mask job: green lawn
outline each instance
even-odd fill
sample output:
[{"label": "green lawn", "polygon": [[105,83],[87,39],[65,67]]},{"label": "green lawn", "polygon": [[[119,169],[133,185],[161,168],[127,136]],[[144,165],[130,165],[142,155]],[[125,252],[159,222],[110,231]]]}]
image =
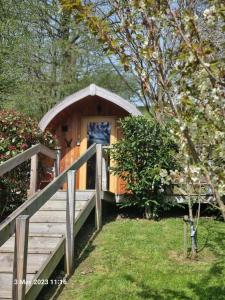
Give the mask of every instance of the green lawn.
[{"label": "green lawn", "polygon": [[124,219],[107,223],[91,245],[87,249],[81,262],[60,295],[59,300],[75,299],[80,300],[102,300],[153,299],[157,300],[192,299],[206,300],[210,299],[225,300],[225,224],[208,219],[201,220],[199,226],[199,248],[204,248],[200,252],[197,262],[182,258],[183,236],[183,222],[180,218],[170,218],[156,222],[144,220]]}]

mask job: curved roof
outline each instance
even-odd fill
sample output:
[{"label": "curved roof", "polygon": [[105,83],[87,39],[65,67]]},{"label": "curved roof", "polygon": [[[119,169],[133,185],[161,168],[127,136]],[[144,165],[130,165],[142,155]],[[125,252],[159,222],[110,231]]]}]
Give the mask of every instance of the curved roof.
[{"label": "curved roof", "polygon": [[40,129],[44,131],[48,125],[54,118],[57,115],[66,108],[84,98],[90,96],[98,96],[117,105],[132,115],[135,116],[141,115],[141,112],[132,104],[126,100],[116,94],[95,85],[96,84],[91,84],[91,85],[67,97],[56,105],[50,110],[46,113],[39,123],[39,125]]}]

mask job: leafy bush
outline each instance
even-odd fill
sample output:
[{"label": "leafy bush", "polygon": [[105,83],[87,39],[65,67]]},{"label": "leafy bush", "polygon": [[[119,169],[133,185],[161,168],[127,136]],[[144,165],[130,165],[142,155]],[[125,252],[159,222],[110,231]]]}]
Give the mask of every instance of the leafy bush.
[{"label": "leafy bush", "polygon": [[[4,111],[0,111],[0,164],[14,156],[24,151],[33,145],[39,143],[41,143],[49,147],[54,147],[55,143],[52,136],[49,132],[43,133],[38,127],[37,122],[23,114],[13,111]],[[10,213],[22,203],[27,197],[27,191],[29,187],[30,171],[30,161],[24,163],[7,173],[3,175],[0,179],[0,219]]]},{"label": "leafy bush", "polygon": [[126,184],[127,194],[123,203],[122,206],[130,206],[134,205],[145,208],[145,213],[147,218],[154,217],[158,215],[160,209],[166,208],[163,198],[164,193],[170,189],[170,182],[169,171],[174,170],[178,168],[178,164],[176,160],[176,155],[178,151],[178,147],[171,138],[168,129],[164,128],[164,129],[157,123],[151,119],[147,119],[141,116],[142,117],[127,117],[119,122],[123,133],[123,138],[115,144],[113,146],[110,152],[112,158],[116,163],[112,170],[113,173],[123,179]]}]

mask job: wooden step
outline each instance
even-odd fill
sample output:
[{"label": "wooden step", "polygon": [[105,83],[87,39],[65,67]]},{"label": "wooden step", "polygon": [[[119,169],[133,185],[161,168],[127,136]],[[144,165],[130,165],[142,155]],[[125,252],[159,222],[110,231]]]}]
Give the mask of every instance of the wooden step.
[{"label": "wooden step", "polygon": [[[30,250],[29,249],[28,254],[52,254],[52,250],[44,249],[39,249],[37,250]],[[11,250],[6,250],[2,249],[4,250],[0,250],[0,253],[14,253],[14,250],[10,249]]]},{"label": "wooden step", "polygon": [[55,238],[61,238],[65,235],[61,234],[50,234],[46,233],[48,234],[40,233],[41,234],[35,233],[29,233],[29,237],[40,237]]},{"label": "wooden step", "polygon": [[[27,259],[27,273],[30,274],[36,274],[41,267],[47,260],[50,254],[28,254]],[[9,273],[13,272],[13,265],[14,257],[14,253],[1,253],[0,258],[0,274],[3,273]]]},{"label": "wooden step", "polygon": [[[52,200],[54,199],[48,201],[39,209],[42,210],[66,210],[66,201],[61,199],[55,200]],[[82,209],[87,202],[86,200],[80,200],[75,202],[75,209],[78,210]]]},{"label": "wooden step", "polygon": [[[83,191],[76,191],[76,200],[87,200],[91,198],[94,192],[94,190],[85,190]],[[67,196],[67,192],[65,191],[57,191],[50,199],[58,200],[63,199],[65,200]]]},{"label": "wooden step", "polygon": [[45,235],[52,234],[65,234],[66,226],[66,224],[64,223],[45,223],[41,222],[35,223],[35,222],[29,224],[29,232],[33,234],[37,234],[35,233],[42,234],[47,234]]},{"label": "wooden step", "polygon": [[[30,219],[30,224],[33,223],[65,223],[66,221],[66,211],[50,211],[52,212],[46,211],[39,211],[33,215]],[[75,212],[75,218],[78,216],[79,212]]]},{"label": "wooden step", "polygon": [[[28,239],[28,253],[32,253],[30,251],[36,250],[37,251],[41,249],[45,249],[46,250],[51,251],[55,248],[62,237],[57,237],[51,238],[43,236],[29,236]],[[15,237],[13,236],[0,247],[0,252],[13,251],[14,251],[14,249]]]},{"label": "wooden step", "polygon": [[[11,273],[0,273],[0,299],[12,299],[12,290],[13,274]],[[27,283],[31,282],[35,275],[36,274],[28,274],[27,277]],[[26,287],[26,290],[28,290],[29,286],[28,284]]]}]

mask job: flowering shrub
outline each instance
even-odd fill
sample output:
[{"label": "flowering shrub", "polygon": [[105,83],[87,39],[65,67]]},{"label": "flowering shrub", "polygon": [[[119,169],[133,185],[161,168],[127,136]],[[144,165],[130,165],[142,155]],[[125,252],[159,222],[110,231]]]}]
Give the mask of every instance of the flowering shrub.
[{"label": "flowering shrub", "polygon": [[[47,132],[43,133],[38,127],[38,123],[25,115],[14,111],[8,111],[4,110],[0,112],[0,164],[14,156],[26,150],[35,144],[41,143],[49,147],[54,147],[55,143],[51,134]],[[27,197],[27,189],[29,188],[30,170],[30,163],[29,161],[22,164],[4,175],[0,179],[0,216],[1,220],[5,216],[10,213],[22,203]]]},{"label": "flowering shrub", "polygon": [[151,119],[147,119],[144,117],[127,117],[119,122],[123,132],[123,138],[115,144],[110,152],[111,157],[116,163],[112,170],[113,172],[125,181],[127,192],[126,201],[122,203],[122,206],[130,206],[134,205],[145,209],[145,214],[147,218],[154,217],[158,215],[160,209],[166,208],[163,197],[165,193],[170,187],[170,179],[169,174],[171,170],[175,170],[178,168],[178,164],[176,160],[176,155],[178,151],[178,147],[170,137],[168,130],[163,129],[160,125]]}]

